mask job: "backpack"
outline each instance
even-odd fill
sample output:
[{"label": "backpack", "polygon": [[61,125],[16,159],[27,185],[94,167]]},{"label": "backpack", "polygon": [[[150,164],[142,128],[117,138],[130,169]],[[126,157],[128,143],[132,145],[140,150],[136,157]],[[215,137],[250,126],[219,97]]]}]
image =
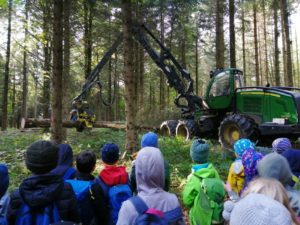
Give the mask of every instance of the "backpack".
[{"label": "backpack", "polygon": [[201,184],[199,190],[199,192],[194,201],[193,208],[193,212],[194,218],[197,222],[197,224],[205,225],[218,224],[222,224],[223,222],[222,213],[225,194],[224,186],[222,180],[218,178],[202,178],[195,174],[192,174],[201,180]]},{"label": "backpack", "polygon": [[72,187],[74,191],[77,201],[78,210],[80,215],[81,220],[83,225],[89,224],[93,221],[95,217],[94,208],[92,202],[92,194],[91,185],[94,184],[94,181],[73,180],[72,180],[66,180],[65,182],[69,183]]},{"label": "backpack", "polygon": [[63,179],[66,180],[70,179],[72,176],[76,171],[73,167],[69,167],[66,171],[63,176]]},{"label": "backpack", "polygon": [[135,221],[135,225],[171,225],[169,224],[175,225],[184,224],[182,219],[183,215],[181,208],[179,207],[167,212],[163,212],[159,210],[151,208],[148,208],[144,201],[140,198],[140,197],[136,196],[130,199],[131,202],[134,206],[139,215],[138,216]]},{"label": "backpack", "polygon": [[0,225],[7,225],[8,223],[5,216],[1,215],[0,216]]},{"label": "backpack", "polygon": [[24,202],[18,212],[15,224],[18,225],[49,225],[49,224],[61,221],[59,213],[57,208],[55,204],[52,204],[45,207],[41,209],[32,209],[25,203]]},{"label": "backpack", "polygon": [[99,184],[103,191],[105,196],[107,197],[106,201],[108,202],[110,211],[110,224],[113,225],[117,223],[118,218],[118,214],[120,210],[122,203],[132,197],[132,191],[129,185],[127,184],[119,184],[111,187],[107,185],[98,177],[96,180],[97,184]]}]

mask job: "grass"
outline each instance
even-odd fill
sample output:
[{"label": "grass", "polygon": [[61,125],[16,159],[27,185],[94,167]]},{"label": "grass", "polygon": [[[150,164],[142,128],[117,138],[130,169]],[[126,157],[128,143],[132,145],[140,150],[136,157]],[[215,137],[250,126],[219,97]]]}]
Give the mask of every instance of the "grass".
[{"label": "grass", "polygon": [[[24,162],[24,153],[29,145],[33,142],[40,139],[49,140],[50,136],[49,133],[44,133],[40,130],[29,130],[25,132],[21,132],[17,130],[8,130],[8,131],[0,133],[0,151],[1,163],[7,164],[9,168],[10,178],[10,191],[18,187],[21,181],[31,173],[26,168]],[[171,183],[171,191],[176,193],[179,197],[184,186],[187,176],[191,170],[191,161],[189,153],[191,142],[180,138],[159,137],[159,146],[165,158],[170,163]],[[95,152],[98,158],[97,165],[95,174],[102,168],[100,158],[100,149],[103,144],[109,142],[113,142],[119,145],[122,153],[126,152],[124,148],[125,142],[125,132],[107,129],[96,129],[86,132],[79,133],[70,129],[68,132],[68,137],[66,142],[72,146],[75,155],[84,150],[91,150]],[[211,152],[210,153],[209,160],[214,164],[222,178],[226,179],[229,167],[232,161],[229,153],[223,151],[218,143],[214,140],[209,140]],[[130,156],[127,152],[121,163],[125,164],[129,173],[131,166]]]}]

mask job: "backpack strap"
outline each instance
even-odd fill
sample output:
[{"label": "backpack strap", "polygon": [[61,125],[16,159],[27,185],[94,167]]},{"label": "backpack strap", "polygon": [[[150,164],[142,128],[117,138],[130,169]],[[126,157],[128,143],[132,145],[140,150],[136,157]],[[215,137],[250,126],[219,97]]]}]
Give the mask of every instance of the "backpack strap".
[{"label": "backpack strap", "polygon": [[181,207],[178,207],[174,209],[167,212],[164,212],[164,215],[168,222],[174,222],[179,220],[183,217],[183,213]]},{"label": "backpack strap", "polygon": [[103,191],[104,194],[107,199],[108,197],[110,187],[104,183],[100,177],[98,177],[95,179],[95,183],[96,183],[100,186]]},{"label": "backpack strap", "polygon": [[147,211],[148,209],[148,207],[144,201],[138,196],[133,196],[135,197],[130,198],[131,203],[133,204],[135,208],[139,215],[140,215]]},{"label": "backpack strap", "polygon": [[67,169],[63,177],[64,180],[70,179],[70,177],[77,171],[72,167],[71,167]]}]

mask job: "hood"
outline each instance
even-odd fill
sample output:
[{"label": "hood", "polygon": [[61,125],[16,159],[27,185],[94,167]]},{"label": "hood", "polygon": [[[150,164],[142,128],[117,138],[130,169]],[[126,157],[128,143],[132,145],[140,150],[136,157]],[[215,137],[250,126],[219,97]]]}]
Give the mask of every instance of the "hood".
[{"label": "hood", "polygon": [[164,160],[161,152],[158,148],[152,147],[146,147],[141,149],[138,154],[135,163],[135,168],[137,186],[137,190],[139,194],[141,193],[147,195],[155,193],[163,190],[165,177],[164,170]]},{"label": "hood", "polygon": [[218,174],[216,170],[210,162],[208,165],[207,163],[207,166],[200,169],[194,172],[194,174],[198,176],[198,177],[207,178],[213,178],[218,177],[217,173]]},{"label": "hood", "polygon": [[110,186],[113,186],[119,184],[127,184],[128,182],[128,175],[124,166],[114,166],[106,165],[104,169],[101,171],[99,175],[100,177],[104,182],[106,184]]},{"label": "hood", "polygon": [[258,173],[260,177],[271,178],[273,178],[279,180],[283,185],[287,185],[291,180],[292,175],[290,167],[287,160],[281,155],[276,153],[271,153],[267,155],[258,163]]},{"label": "hood", "polygon": [[42,175],[35,175],[28,178],[23,181],[20,186],[20,193],[21,197],[26,204],[33,208],[43,206],[49,204],[55,200],[60,196],[63,189],[64,185],[62,178],[58,175],[49,174],[46,174]]},{"label": "hood", "polygon": [[288,162],[293,173],[294,173],[297,177],[300,172],[300,150],[290,149],[292,150],[288,150],[282,153],[282,156],[286,158]]},{"label": "hood", "polygon": [[60,144],[59,146],[58,144],[59,150],[59,157],[57,165],[57,167],[51,171],[55,174],[57,174],[63,176],[68,169],[68,168],[72,167],[73,163],[73,151],[70,145],[66,144]]},{"label": "hood", "polygon": [[6,165],[2,164],[0,164],[0,199],[3,197],[6,192],[9,185],[9,180],[8,169]]}]

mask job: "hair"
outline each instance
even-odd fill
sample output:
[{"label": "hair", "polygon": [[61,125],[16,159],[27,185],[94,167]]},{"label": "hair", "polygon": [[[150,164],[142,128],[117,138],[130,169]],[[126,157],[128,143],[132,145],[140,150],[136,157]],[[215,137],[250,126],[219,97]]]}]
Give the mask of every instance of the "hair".
[{"label": "hair", "polygon": [[291,215],[294,224],[300,225],[300,222],[298,222],[295,212],[293,210],[290,205],[288,196],[286,191],[283,185],[277,180],[270,178],[257,178],[249,183],[247,190],[243,193],[243,197],[251,193],[258,193],[263,194],[279,202],[285,206],[287,208]]},{"label": "hair", "polygon": [[82,151],[76,158],[76,166],[78,171],[82,173],[90,173],[94,170],[96,163],[96,156],[94,152],[90,151]]}]

